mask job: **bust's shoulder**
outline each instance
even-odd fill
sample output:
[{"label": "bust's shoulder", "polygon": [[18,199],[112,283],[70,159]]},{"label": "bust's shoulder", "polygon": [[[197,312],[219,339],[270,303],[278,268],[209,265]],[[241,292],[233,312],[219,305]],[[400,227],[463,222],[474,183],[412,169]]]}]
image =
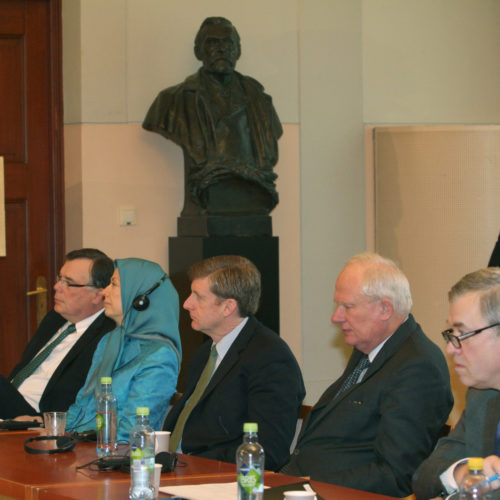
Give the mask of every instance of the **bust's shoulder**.
[{"label": "bust's shoulder", "polygon": [[263,93],[264,91],[264,86],[259,82],[255,79],[251,77],[246,75],[242,75],[242,74],[236,71],[234,73],[244,87],[249,88],[257,92]]},{"label": "bust's shoulder", "polygon": [[179,95],[186,91],[197,91],[200,87],[200,77],[199,72],[193,74],[186,77],[184,81],[172,86],[166,88],[159,92],[158,99],[162,100],[171,98]]}]

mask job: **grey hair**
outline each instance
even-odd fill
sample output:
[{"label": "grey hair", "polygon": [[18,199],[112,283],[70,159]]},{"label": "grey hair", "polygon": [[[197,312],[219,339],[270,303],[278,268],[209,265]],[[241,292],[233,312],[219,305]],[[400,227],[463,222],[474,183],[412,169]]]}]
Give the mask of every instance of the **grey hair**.
[{"label": "grey hair", "polygon": [[492,267],[478,270],[468,274],[463,277],[452,287],[448,293],[449,302],[452,303],[461,296],[468,293],[479,293],[479,305],[482,316],[488,323],[492,324],[500,322],[500,267]]},{"label": "grey hair", "polygon": [[371,300],[379,300],[386,298],[392,302],[396,314],[404,316],[408,315],[412,306],[412,300],[409,282],[407,278],[395,262],[378,254],[369,252],[365,252],[352,257],[346,262],[345,267],[353,264],[357,264],[363,267],[362,284],[362,293]]}]

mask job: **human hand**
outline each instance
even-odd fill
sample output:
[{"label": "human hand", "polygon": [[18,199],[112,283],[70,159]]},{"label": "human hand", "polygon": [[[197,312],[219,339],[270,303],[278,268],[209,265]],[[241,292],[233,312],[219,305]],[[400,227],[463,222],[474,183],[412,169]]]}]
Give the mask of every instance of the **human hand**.
[{"label": "human hand", "polygon": [[23,415],[21,416],[16,417],[12,420],[19,421],[35,421],[41,423],[42,423],[42,418],[39,416],[26,415]]},{"label": "human hand", "polygon": [[[486,477],[489,478],[495,475],[500,475],[500,456],[492,455],[487,457],[483,461],[483,471]],[[496,489],[500,487],[500,480],[497,479],[491,483],[492,489]]]}]

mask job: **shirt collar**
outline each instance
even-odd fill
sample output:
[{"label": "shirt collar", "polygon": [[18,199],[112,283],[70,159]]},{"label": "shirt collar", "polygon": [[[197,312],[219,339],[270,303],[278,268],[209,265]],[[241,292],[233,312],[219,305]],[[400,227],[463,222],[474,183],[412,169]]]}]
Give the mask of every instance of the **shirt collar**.
[{"label": "shirt collar", "polygon": [[230,348],[232,344],[235,340],[248,321],[248,317],[245,317],[234,329],[223,337],[219,342],[215,344],[218,356],[216,366],[218,366]]}]

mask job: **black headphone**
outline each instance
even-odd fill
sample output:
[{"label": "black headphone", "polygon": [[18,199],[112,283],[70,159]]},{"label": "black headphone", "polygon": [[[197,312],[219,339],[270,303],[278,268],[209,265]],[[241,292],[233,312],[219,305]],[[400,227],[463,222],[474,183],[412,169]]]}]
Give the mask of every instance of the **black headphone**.
[{"label": "black headphone", "polygon": [[166,273],[161,279],[161,280],[156,283],[148,290],[144,293],[134,298],[132,305],[133,308],[138,311],[143,311],[147,309],[150,303],[149,299],[147,296],[152,293],[155,289],[159,287],[163,281],[167,278]]},{"label": "black headphone", "polygon": [[[40,436],[36,437],[25,440],[24,444],[24,448],[26,452],[33,454],[52,454],[65,452],[72,451],[76,444],[79,439],[69,436]],[[29,446],[29,443],[39,441],[45,441],[48,440],[55,440],[57,448],[46,449],[38,448]]]}]

